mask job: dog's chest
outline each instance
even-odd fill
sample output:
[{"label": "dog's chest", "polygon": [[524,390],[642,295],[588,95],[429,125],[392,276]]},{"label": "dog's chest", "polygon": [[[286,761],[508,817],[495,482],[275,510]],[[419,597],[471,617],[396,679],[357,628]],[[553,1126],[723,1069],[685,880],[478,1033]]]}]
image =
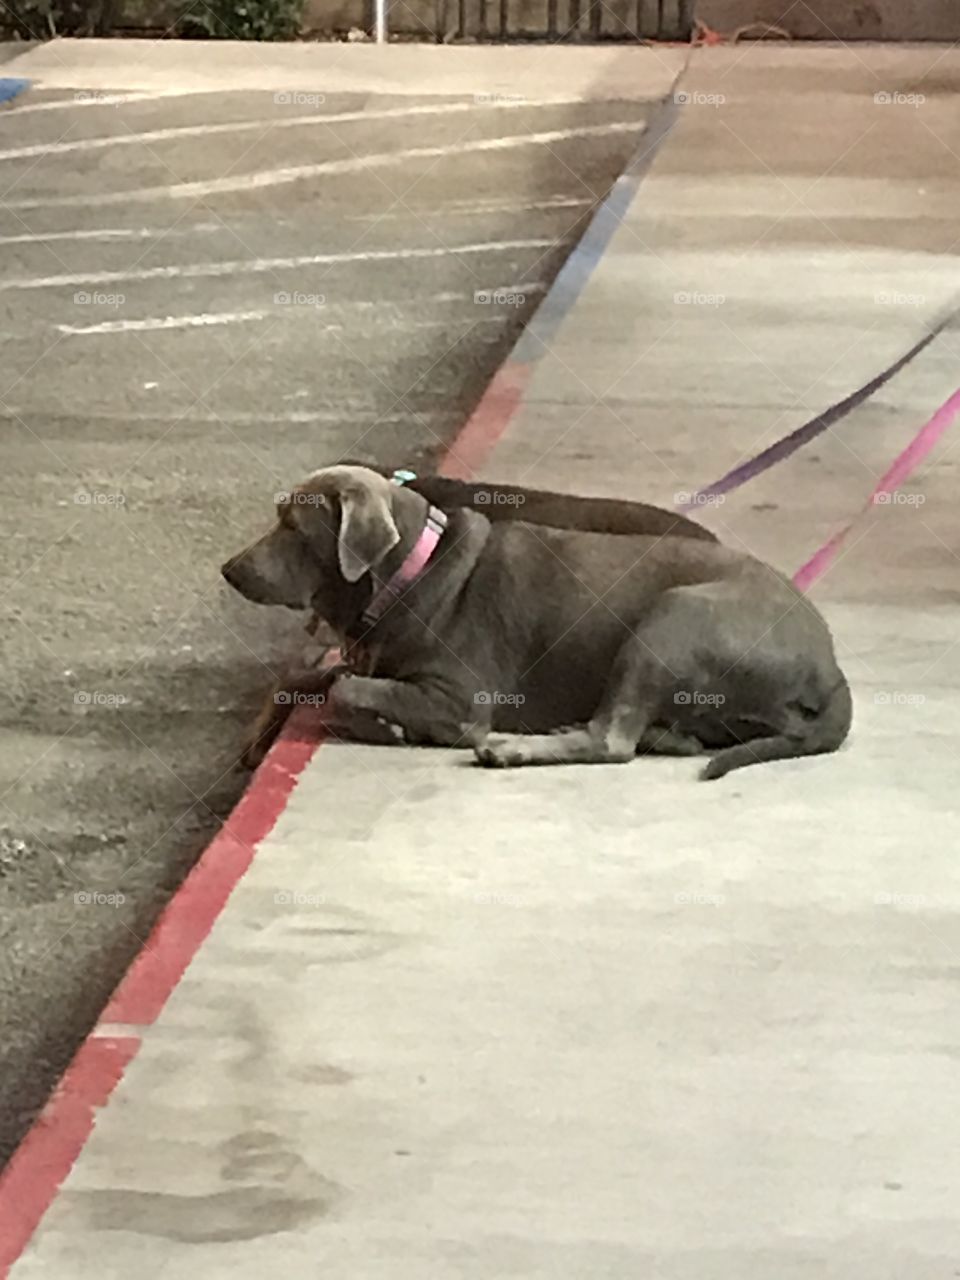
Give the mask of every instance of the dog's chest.
[{"label": "dog's chest", "polygon": [[381,645],[368,642],[358,641],[345,648],[344,658],[351,672],[356,675],[370,677],[383,674],[380,668]]}]

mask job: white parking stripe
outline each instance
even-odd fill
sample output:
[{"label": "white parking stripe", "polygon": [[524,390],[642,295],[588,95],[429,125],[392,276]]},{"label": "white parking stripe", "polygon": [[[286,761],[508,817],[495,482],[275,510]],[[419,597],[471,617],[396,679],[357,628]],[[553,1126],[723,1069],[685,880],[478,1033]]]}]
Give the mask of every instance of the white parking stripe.
[{"label": "white parking stripe", "polygon": [[[499,212],[522,212],[558,210],[590,206],[596,202],[591,198],[555,198],[530,203],[512,200],[445,201],[442,206],[443,217],[457,217],[476,216]],[[422,217],[415,209],[402,209],[380,214],[368,214],[348,216],[346,221],[371,222]]]},{"label": "white parking stripe", "polygon": [[559,245],[561,240],[542,238],[533,238],[425,248],[322,254],[282,258],[222,261],[147,268],[139,270],[85,273],[43,277],[30,277],[0,281],[0,291],[27,290],[82,285],[97,285],[142,280],[213,277],[287,270],[311,266],[367,261],[405,260],[426,259],[462,254],[496,253],[527,249],[544,249]]},{"label": "white parking stripe", "polygon": [[421,147],[239,175],[217,179],[181,183],[168,186],[142,188],[129,191],[4,202],[6,208],[17,210],[57,207],[92,207],[162,199],[201,199],[210,195],[247,192],[318,177],[360,172],[366,169],[400,166],[412,160],[462,156],[469,153],[491,151],[563,142],[572,139],[642,131],[647,127],[639,120],[504,136],[486,139],[463,140],[444,146]]},{"label": "white parking stripe", "polygon": [[62,333],[68,335],[104,334],[204,327],[262,320],[270,313],[262,311],[196,314],[175,317],[152,318],[140,320],[127,320],[109,321],[94,325],[82,327],[63,325],[55,326]]},{"label": "white parking stripe", "polygon": [[[58,331],[67,336],[100,335],[214,326],[261,320],[269,315],[278,318],[284,313],[278,307],[271,311],[212,313],[108,321],[86,326],[56,324]],[[419,328],[449,326],[450,320],[411,320],[397,303],[382,299],[324,304],[324,314],[358,310],[379,312],[381,321],[387,325]],[[484,291],[490,306],[496,310],[500,299],[510,295],[525,297],[542,293],[546,287],[542,280],[495,286]],[[464,305],[479,305],[475,290],[445,291],[417,298],[420,304],[454,303]],[[500,314],[482,317],[474,323],[502,323],[509,319],[508,315]],[[342,329],[342,325],[327,325],[323,329]]]},{"label": "white parking stripe", "polygon": [[[489,286],[482,291],[489,295],[526,294],[539,294],[545,290],[546,284],[540,280],[503,285]],[[423,303],[474,302],[477,290],[446,291],[429,295],[419,295],[416,300],[418,304]],[[348,309],[371,309],[395,307],[406,315],[406,308],[401,308],[400,303],[387,299],[360,300],[339,304],[334,303],[329,305],[339,308],[344,307]]]},{"label": "white parking stripe", "polygon": [[71,240],[117,240],[164,239],[172,237],[180,237],[197,232],[223,231],[223,223],[200,223],[165,229],[140,228],[136,229],[100,229],[34,233],[0,237],[0,246],[6,245]]},{"label": "white parking stripe", "polygon": [[[341,123],[469,112],[489,112],[530,106],[527,102],[504,100],[482,105],[470,102],[392,108],[379,111],[353,111],[322,115],[315,111],[310,114],[292,117],[260,118],[251,121],[229,122],[165,128],[138,133],[122,134],[46,144],[40,143],[0,151],[0,161],[107,148],[120,145],[147,144],[187,137],[263,131],[295,127],[300,128]],[[569,105],[572,100],[557,105]]]},{"label": "white parking stripe", "polygon": [[[232,413],[190,412],[186,421],[198,423],[218,423],[234,425],[337,423],[354,423],[370,426],[380,424],[407,423],[411,422],[411,412],[391,413],[380,413],[375,405],[352,405],[331,410],[305,410],[282,413],[259,412],[253,413]],[[96,420],[103,422],[154,422],[165,419],[167,415],[161,407],[154,413],[127,411],[122,413],[96,412]],[[455,411],[421,407],[416,410],[416,417],[422,421],[456,417]],[[9,411],[27,414],[27,409],[11,405]]]},{"label": "white parking stripe", "polygon": [[30,103],[20,106],[9,113],[11,119],[19,118],[28,113],[83,107],[102,106],[120,106],[130,103],[185,96],[192,94],[223,94],[223,86],[213,89],[182,89],[142,92],[118,93],[109,94],[96,91],[78,91],[71,97],[50,102]]},{"label": "white parking stripe", "polygon": [[[97,336],[122,334],[130,332],[147,332],[229,325],[263,320],[270,316],[277,319],[283,313],[278,309],[272,312],[260,311],[232,313],[219,313],[133,320],[108,321],[88,326],[56,325],[57,331],[66,336]],[[377,322],[382,327],[401,329],[406,332],[414,329],[435,328],[449,329],[452,322],[448,319],[415,320],[405,316],[382,315]],[[508,314],[482,315],[470,321],[471,326],[507,323],[512,317]],[[315,337],[331,331],[342,331],[344,326],[336,323],[323,325],[310,331]]]}]

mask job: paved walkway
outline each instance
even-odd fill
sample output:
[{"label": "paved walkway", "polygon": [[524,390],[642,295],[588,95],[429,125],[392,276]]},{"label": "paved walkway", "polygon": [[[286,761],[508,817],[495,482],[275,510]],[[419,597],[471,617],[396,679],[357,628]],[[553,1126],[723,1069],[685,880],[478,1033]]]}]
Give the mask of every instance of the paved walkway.
[{"label": "paved walkway", "polygon": [[[201,869],[190,910],[162,932],[86,1051],[116,1061],[144,1041],[14,1276],[244,1277],[264,1274],[468,1280],[802,1279],[941,1280],[960,1267],[957,1036],[950,1019],[960,962],[960,824],[955,807],[958,612],[955,436],[909,489],[910,499],[869,515],[816,593],[834,626],[856,695],[856,733],[841,755],[751,769],[715,786],[697,784],[693,761],[642,761],[624,768],[486,774],[448,753],[325,746],[302,768],[310,747],[289,741],[264,775],[265,805],[278,805],[302,766],[286,806],[165,1008],[159,997],[216,905],[216,868]],[[486,474],[670,502],[856,386],[912,342],[959,283],[953,250],[960,126],[943,95],[960,74],[958,54],[829,52],[830,74],[808,53],[734,50],[699,54],[681,87],[691,97],[641,191],[533,373],[523,405]],[[956,338],[945,336],[893,386],[827,438],[706,515],[722,534],[792,571],[866,497],[885,465],[957,384]],[[906,92],[936,60],[935,84],[923,107],[874,104],[875,92]],[[238,841],[217,849],[221,870],[244,864]]]},{"label": "paved walkway", "polygon": [[18,61],[16,71],[46,88],[146,92],[258,89],[319,91],[328,94],[353,92],[410,95],[515,95],[541,101],[551,96],[581,100],[645,100],[668,93],[689,52],[684,48],[491,46],[438,46],[416,43],[385,46],[366,44],[295,44],[220,43],[165,41],[136,43],[108,40],[60,40],[43,44]]}]

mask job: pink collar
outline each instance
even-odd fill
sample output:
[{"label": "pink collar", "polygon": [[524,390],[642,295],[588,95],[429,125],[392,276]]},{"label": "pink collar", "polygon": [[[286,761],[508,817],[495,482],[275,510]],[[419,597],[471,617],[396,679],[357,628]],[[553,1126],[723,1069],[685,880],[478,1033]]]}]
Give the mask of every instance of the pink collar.
[{"label": "pink collar", "polygon": [[447,525],[448,517],[442,510],[430,506],[425,525],[413,547],[401,565],[385,584],[376,592],[361,617],[361,623],[367,627],[373,626],[402,593],[410,587],[423,571],[434,552]]}]

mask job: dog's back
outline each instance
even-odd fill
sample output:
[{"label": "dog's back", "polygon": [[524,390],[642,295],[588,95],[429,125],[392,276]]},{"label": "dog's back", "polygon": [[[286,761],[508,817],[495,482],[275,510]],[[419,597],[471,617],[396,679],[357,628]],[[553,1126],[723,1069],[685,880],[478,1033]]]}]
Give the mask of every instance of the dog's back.
[{"label": "dog's back", "polygon": [[[406,486],[425,497],[430,503],[446,511],[456,507],[472,508],[494,522],[517,521],[563,530],[590,532],[622,536],[680,537],[716,543],[718,539],[710,530],[682,515],[647,503],[578,495],[485,481],[468,482],[436,475],[417,476],[407,473]],[[391,469],[350,462],[344,465],[364,465],[386,477],[398,474]]]}]

